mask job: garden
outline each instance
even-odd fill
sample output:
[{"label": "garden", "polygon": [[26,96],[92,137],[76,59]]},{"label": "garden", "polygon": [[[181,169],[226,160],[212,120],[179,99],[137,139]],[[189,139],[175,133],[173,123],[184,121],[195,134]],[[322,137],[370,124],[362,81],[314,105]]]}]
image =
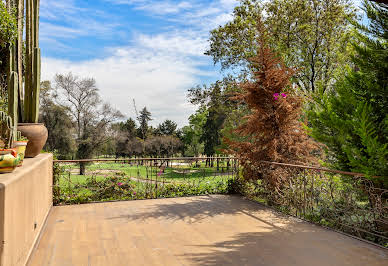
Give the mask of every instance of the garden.
[{"label": "garden", "polygon": [[[54,204],[77,204],[91,202],[158,198],[229,193],[234,179],[238,173],[239,167],[236,158],[212,158],[215,162],[214,166],[206,165],[206,159],[202,158],[194,159],[190,158],[182,159],[140,159],[118,160],[99,160],[86,162],[64,162],[58,161],[54,163]],[[86,164],[84,174],[80,176],[80,164]]]}]

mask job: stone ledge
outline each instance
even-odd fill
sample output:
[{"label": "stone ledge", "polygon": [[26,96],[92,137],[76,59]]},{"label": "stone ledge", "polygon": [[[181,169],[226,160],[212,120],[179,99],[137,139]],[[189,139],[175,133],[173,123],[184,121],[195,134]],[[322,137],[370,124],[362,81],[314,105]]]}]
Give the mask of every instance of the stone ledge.
[{"label": "stone ledge", "polygon": [[25,265],[42,228],[45,220],[52,206],[52,181],[53,171],[52,166],[53,162],[53,158],[51,154],[41,154],[34,158],[25,159],[22,167],[17,168],[14,172],[0,175],[0,265]]}]

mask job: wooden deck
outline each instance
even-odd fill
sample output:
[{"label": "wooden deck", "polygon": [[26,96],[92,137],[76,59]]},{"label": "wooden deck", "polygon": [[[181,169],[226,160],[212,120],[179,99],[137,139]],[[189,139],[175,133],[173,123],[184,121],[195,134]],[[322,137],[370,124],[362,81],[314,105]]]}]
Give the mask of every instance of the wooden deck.
[{"label": "wooden deck", "polygon": [[236,196],[209,196],[107,203],[54,207],[49,217],[40,241],[28,264],[32,266],[56,265],[101,265],[105,266],[126,265],[239,265],[369,265],[388,265],[388,254],[387,250],[293,218],[285,217],[259,205]]}]

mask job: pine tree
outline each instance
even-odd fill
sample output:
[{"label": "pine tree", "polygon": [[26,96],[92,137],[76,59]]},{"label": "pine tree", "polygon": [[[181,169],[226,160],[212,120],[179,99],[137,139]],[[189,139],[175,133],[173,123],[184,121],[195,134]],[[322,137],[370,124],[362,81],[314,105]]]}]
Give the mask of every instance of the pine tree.
[{"label": "pine tree", "polygon": [[148,130],[149,129],[148,122],[152,120],[151,115],[151,114],[147,109],[145,106],[140,112],[139,117],[138,115],[137,119],[139,123],[139,129],[138,127],[139,132],[139,136],[144,140],[146,139]]},{"label": "pine tree", "polygon": [[291,77],[295,74],[294,70],[285,66],[279,57],[269,48],[267,32],[260,20],[258,26],[259,37],[257,41],[258,45],[257,55],[249,61],[254,71],[252,75],[254,80],[240,85],[243,91],[234,98],[247,106],[250,111],[243,124],[233,131],[240,139],[227,140],[232,150],[241,160],[244,167],[246,178],[255,179],[261,178],[272,188],[279,188],[292,176],[289,169],[278,167],[274,169],[267,165],[262,165],[260,161],[273,161],[285,163],[304,164],[312,161],[311,152],[315,146],[303,129],[300,120],[303,102],[301,98],[295,94],[290,82]]},{"label": "pine tree", "polygon": [[314,109],[309,111],[308,115],[311,126],[311,135],[317,140],[325,144],[328,162],[337,169],[364,173],[370,176],[385,176],[385,180],[372,178],[379,186],[388,186],[388,52],[388,8],[387,4],[368,2],[364,1],[364,10],[369,20],[369,26],[354,23],[356,30],[356,40],[353,45],[355,53],[352,59],[354,65],[352,69],[348,69],[345,75],[336,82],[335,91],[330,94],[316,99],[316,105]]}]

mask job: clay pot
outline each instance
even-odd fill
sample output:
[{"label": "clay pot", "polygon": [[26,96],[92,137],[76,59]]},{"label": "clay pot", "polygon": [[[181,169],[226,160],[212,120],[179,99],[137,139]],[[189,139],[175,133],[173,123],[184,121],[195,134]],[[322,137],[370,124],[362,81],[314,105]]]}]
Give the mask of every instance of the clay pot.
[{"label": "clay pot", "polygon": [[44,146],[47,140],[48,136],[48,132],[46,127],[41,123],[18,123],[18,125],[17,130],[21,132],[22,136],[26,137],[28,139],[28,143],[26,148],[25,155],[26,158],[31,158],[35,157],[40,153]]}]

